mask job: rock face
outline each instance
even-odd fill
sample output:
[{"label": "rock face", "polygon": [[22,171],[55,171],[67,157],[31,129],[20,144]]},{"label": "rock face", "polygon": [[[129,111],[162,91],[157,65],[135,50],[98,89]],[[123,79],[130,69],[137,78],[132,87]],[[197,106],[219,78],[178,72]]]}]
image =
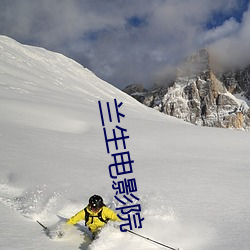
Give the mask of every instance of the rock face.
[{"label": "rock face", "polygon": [[148,90],[144,89],[143,85],[139,84],[132,84],[128,86],[122,90],[129,95],[133,96],[137,101],[138,99],[138,101],[143,103],[144,99],[144,96],[147,91]]},{"label": "rock face", "polygon": [[221,74],[218,74],[218,79],[224,83],[229,92],[234,94],[241,93],[249,100],[250,100],[250,66],[249,66],[244,69],[228,70],[228,71]]},{"label": "rock face", "polygon": [[[168,86],[155,87],[148,91],[137,85],[136,91],[128,93],[139,101],[148,106],[156,109],[168,115],[174,116],[181,119],[194,124],[213,127],[217,127],[241,129],[248,129],[250,126],[250,110],[246,102],[235,97],[233,94],[240,93],[248,97],[250,96],[249,85],[250,67],[246,70],[240,70],[233,72],[229,72],[217,75],[211,70],[208,50],[203,49],[196,54],[188,58],[177,70],[177,76],[174,82],[170,87]],[[134,85],[130,85],[129,89],[133,89]]]}]

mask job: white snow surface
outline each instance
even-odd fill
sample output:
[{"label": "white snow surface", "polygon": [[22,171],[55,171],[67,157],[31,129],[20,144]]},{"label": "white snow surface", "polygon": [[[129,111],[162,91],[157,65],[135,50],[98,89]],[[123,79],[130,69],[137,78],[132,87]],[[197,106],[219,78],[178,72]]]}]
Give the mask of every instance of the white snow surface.
[{"label": "white snow surface", "polygon": [[[62,55],[39,48],[22,45],[7,37],[0,35],[0,204],[1,220],[0,249],[48,249],[133,250],[164,249],[164,247],[128,233],[124,233],[110,224],[105,227],[96,241],[92,242],[85,236],[83,223],[71,227],[62,239],[49,238],[35,220],[39,220],[51,229],[62,222],[57,215],[67,218],[73,215],[86,205],[90,196],[96,194],[103,196],[105,203],[115,210],[114,201],[115,192],[112,188],[112,179],[109,174],[108,167],[113,162],[111,154],[107,154],[98,104],[99,100],[103,103],[107,132],[118,125],[126,129],[130,138],[125,141],[133,161],[133,173],[124,177],[136,179],[138,190],[135,194],[139,197],[142,210],[141,214],[145,219],[142,223],[142,228],[133,231],[172,247],[187,250],[250,250],[250,156],[249,152],[250,136],[249,132],[194,126],[145,107],[124,93],[100,79],[87,69]],[[110,102],[113,115],[114,99],[123,103],[120,110],[125,116],[119,124],[114,120],[109,124],[105,110],[106,102]]]}]

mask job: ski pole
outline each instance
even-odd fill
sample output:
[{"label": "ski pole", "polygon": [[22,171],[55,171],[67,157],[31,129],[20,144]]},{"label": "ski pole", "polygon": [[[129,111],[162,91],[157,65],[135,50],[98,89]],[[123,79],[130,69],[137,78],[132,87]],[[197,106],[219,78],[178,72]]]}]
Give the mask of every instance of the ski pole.
[{"label": "ski pole", "polygon": [[37,223],[43,227],[45,229],[43,230],[48,230],[48,228],[42,224],[42,223],[37,220]]},{"label": "ski pole", "polygon": [[161,243],[151,239],[147,237],[141,235],[132,231],[127,229],[127,233],[128,232],[135,235],[145,239],[149,241],[153,242],[162,246],[168,248],[172,250],[181,250],[178,248],[174,248]]}]

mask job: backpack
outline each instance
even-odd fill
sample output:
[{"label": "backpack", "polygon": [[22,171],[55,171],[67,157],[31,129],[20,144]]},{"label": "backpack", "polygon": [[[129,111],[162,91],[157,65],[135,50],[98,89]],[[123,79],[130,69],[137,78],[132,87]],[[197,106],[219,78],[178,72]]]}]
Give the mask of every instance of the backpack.
[{"label": "backpack", "polygon": [[94,216],[90,215],[91,214],[87,211],[87,207],[84,208],[85,214],[85,226],[87,226],[87,222],[88,222],[91,216],[92,219],[91,224],[93,223],[93,219],[94,217],[98,217],[99,220],[105,223],[106,223],[110,220],[109,219],[105,220],[102,218],[102,210],[96,215],[98,216]]}]

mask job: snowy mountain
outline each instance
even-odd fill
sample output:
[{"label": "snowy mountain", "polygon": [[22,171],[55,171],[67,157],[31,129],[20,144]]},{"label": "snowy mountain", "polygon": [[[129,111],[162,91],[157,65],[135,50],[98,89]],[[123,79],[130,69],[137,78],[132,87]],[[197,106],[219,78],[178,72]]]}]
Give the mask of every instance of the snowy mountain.
[{"label": "snowy mountain", "polygon": [[217,72],[214,68],[209,52],[204,49],[191,56],[178,68],[176,78],[174,82],[171,86],[157,86],[148,91],[145,90],[141,91],[138,88],[133,91],[134,86],[129,86],[123,90],[134,97],[139,101],[148,106],[156,109],[163,113],[176,117],[196,125],[200,125],[214,127],[244,129],[248,130],[250,126],[250,110],[248,105],[249,89],[250,84],[249,79],[249,69],[222,72]]},{"label": "snowy mountain", "polygon": [[112,250],[163,249],[163,247],[131,234],[121,232],[110,224],[103,229],[98,239],[92,243],[85,235],[86,229],[83,222],[67,231],[62,239],[50,239],[36,222],[37,219],[52,229],[59,223],[65,223],[58,216],[69,218],[85,206],[90,196],[95,193],[103,196],[106,205],[115,210],[117,206],[109,170],[113,158],[107,152],[98,102],[102,102],[105,125],[108,131],[116,125],[115,118],[110,124],[105,102],[110,102],[111,114],[113,114],[114,99],[123,103],[120,110],[125,116],[118,125],[126,129],[130,137],[126,144],[134,163],[132,176],[136,178],[138,190],[136,194],[140,198],[144,220],[141,228],[133,231],[174,248],[180,247],[186,250],[233,250],[237,249],[248,250],[250,245],[249,232],[250,204],[249,197],[250,193],[249,148],[250,134],[242,131],[217,129],[195,126],[151,109],[97,77],[91,72],[65,56],[39,48],[22,45],[8,37],[0,36],[0,203],[1,221],[0,248],[6,250],[21,249],[53,249]]}]

